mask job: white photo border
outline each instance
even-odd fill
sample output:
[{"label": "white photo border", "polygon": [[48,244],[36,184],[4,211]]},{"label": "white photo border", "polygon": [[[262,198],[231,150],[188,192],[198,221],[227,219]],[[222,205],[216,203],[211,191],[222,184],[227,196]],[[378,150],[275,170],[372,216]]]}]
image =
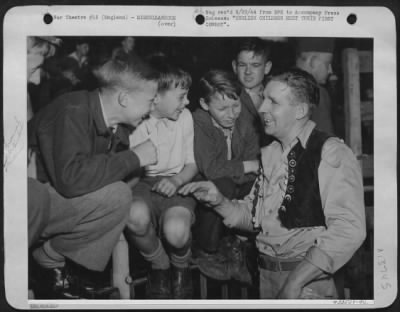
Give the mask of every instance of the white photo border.
[{"label": "white photo border", "polygon": [[[28,6],[14,7],[7,12],[4,19],[3,99],[4,131],[4,222],[5,284],[6,298],[9,304],[16,308],[92,309],[189,308],[255,308],[307,308],[361,308],[384,307],[390,305],[397,295],[397,182],[396,178],[397,152],[397,130],[396,31],[394,14],[386,7],[343,7],[293,6],[289,10],[308,11],[337,12],[332,20],[300,20],[294,21],[260,20],[258,12],[262,9],[274,12],[287,11],[287,6],[262,6],[258,5],[214,7],[138,6],[72,6]],[[26,37],[31,36],[165,36],[178,37],[182,36],[215,37],[242,36],[277,37],[324,37],[373,38],[374,122],[374,189],[375,212],[374,225],[375,229],[374,254],[374,299],[357,302],[353,300],[333,303],[325,300],[242,300],[238,301],[222,300],[161,301],[141,300],[86,300],[74,301],[28,300],[27,273],[27,225],[26,158],[27,152],[26,105],[27,101],[26,84]],[[242,10],[242,16],[250,16],[256,10],[256,20],[235,20],[231,18],[228,25],[198,25],[195,20],[198,14],[207,15],[210,10]],[[158,16],[175,16],[174,25],[165,23]],[[47,12],[53,16],[53,22],[48,25],[43,22],[43,17]],[[347,23],[347,17],[351,14],[357,15],[357,21],[354,25]],[[139,15],[157,17],[150,19],[137,19]],[[95,19],[90,17],[95,15],[101,18]]]}]

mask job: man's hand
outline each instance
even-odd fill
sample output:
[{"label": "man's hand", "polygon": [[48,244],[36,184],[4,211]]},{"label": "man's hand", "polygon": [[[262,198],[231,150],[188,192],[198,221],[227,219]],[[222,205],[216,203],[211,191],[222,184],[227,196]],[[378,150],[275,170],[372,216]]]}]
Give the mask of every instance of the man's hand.
[{"label": "man's hand", "polygon": [[167,197],[172,197],[170,196],[176,195],[175,194],[181,185],[180,181],[179,180],[174,178],[175,177],[167,177],[169,178],[164,178],[162,179],[153,186],[152,191],[154,191],[158,193]]},{"label": "man's hand", "polygon": [[156,147],[150,139],[149,139],[138,145],[130,149],[138,156],[140,163],[140,167],[144,167],[148,165],[153,165],[157,163],[158,159],[158,157]]},{"label": "man's hand", "polygon": [[210,181],[203,181],[199,182],[195,182],[189,183],[182,187],[178,192],[180,194],[185,196],[191,193],[198,200],[209,206],[217,206],[222,203],[225,198],[219,191],[217,187]]},{"label": "man's hand", "polygon": [[278,299],[297,299],[304,298],[303,295],[308,295],[305,293],[302,294],[304,286],[317,279],[330,276],[329,275],[307,260],[304,260],[299,263],[295,269],[291,271],[286,280],[284,284],[280,290],[277,296]]}]

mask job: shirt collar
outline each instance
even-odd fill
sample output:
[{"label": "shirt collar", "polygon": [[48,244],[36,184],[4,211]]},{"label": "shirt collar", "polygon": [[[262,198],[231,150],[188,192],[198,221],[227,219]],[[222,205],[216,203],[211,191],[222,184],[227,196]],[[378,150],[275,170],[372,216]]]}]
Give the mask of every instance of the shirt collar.
[{"label": "shirt collar", "polygon": [[105,126],[113,132],[115,133],[116,129],[117,129],[117,125],[115,125],[111,127],[108,122],[107,117],[102,100],[100,93],[101,92],[98,92],[98,96],[100,104],[101,112],[104,120]]},{"label": "shirt collar", "polygon": [[214,118],[213,119],[211,115],[210,118],[211,116],[211,120],[214,126],[222,131],[226,137],[227,136],[232,137],[232,135],[234,127],[230,128],[231,129],[224,128],[216,122]]},{"label": "shirt collar", "polygon": [[[299,133],[293,140],[290,144],[288,148],[285,149],[286,153],[288,153],[299,141],[303,148],[306,148],[306,145],[311,134],[316,125],[312,120],[308,120],[303,127]],[[282,150],[282,146],[280,142],[278,141],[273,141],[269,146],[274,149],[278,149]]]},{"label": "shirt collar", "polygon": [[297,138],[300,142],[303,148],[306,148],[306,145],[311,134],[316,125],[314,121],[308,120],[300,132],[297,136]]},{"label": "shirt collar", "polygon": [[172,124],[173,126],[174,121],[170,120],[167,118],[157,118],[150,114],[148,119],[146,120],[149,126],[150,125],[152,127],[157,127],[158,124],[162,124],[168,129],[172,129]]},{"label": "shirt collar", "polygon": [[257,88],[253,89],[249,89],[245,88],[245,91],[249,94],[255,94],[262,95],[264,90],[264,86],[262,84]]},{"label": "shirt collar", "polygon": [[100,93],[99,91],[98,95],[100,103],[100,105],[102,113],[104,120],[105,123],[108,128],[109,126],[107,119],[107,118],[104,107]]}]

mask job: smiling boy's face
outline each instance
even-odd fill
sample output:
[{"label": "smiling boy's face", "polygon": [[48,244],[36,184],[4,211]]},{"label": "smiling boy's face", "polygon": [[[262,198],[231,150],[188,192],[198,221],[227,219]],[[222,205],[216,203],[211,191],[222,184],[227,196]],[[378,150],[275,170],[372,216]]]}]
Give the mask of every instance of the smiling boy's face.
[{"label": "smiling boy's face", "polygon": [[176,88],[172,88],[157,94],[156,98],[154,102],[154,111],[150,114],[159,119],[166,118],[172,120],[177,120],[184,109],[189,103],[188,97],[188,89],[184,89],[179,86]]}]

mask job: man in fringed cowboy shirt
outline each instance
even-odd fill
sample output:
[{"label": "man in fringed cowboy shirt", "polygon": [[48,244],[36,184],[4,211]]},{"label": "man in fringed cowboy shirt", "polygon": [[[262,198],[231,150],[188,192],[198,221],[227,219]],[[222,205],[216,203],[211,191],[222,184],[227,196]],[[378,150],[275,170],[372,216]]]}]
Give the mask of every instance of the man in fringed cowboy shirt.
[{"label": "man in fringed cowboy shirt", "polygon": [[318,85],[311,75],[299,69],[292,69],[275,75],[270,79],[264,91],[264,101],[259,109],[265,132],[275,137],[276,141],[262,149],[262,163],[263,167],[251,193],[242,201],[231,201],[223,197],[216,187],[209,181],[188,184],[179,191],[183,194],[192,193],[196,198],[208,204],[224,218],[224,222],[227,226],[259,232],[256,240],[259,251],[260,291],[260,298],[303,299],[329,299],[338,298],[332,274],[348,262],[365,238],[365,211],[363,197],[362,175],[356,158],[350,149],[340,140],[318,130],[310,119],[313,107],[318,103]]}]

